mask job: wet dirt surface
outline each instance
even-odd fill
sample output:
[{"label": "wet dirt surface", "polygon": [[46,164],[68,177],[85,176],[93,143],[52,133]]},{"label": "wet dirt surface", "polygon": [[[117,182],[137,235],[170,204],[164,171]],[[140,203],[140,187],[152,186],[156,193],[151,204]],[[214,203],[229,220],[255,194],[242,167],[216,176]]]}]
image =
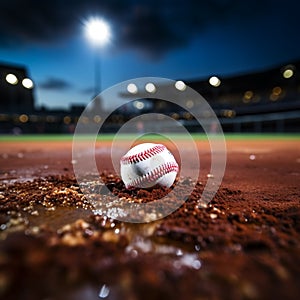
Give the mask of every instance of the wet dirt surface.
[{"label": "wet dirt surface", "polygon": [[[131,224],[93,214],[93,206],[82,193],[73,174],[72,142],[20,142],[0,143],[0,296],[5,299],[213,299],[298,299],[300,292],[300,196],[299,184],[300,174],[300,141],[252,140],[239,141],[229,140],[227,144],[227,165],[222,184],[212,201],[206,205],[198,204],[210,170],[210,154],[206,144],[198,143],[201,160],[201,168],[197,184],[180,208],[167,217],[147,224]],[[98,146],[97,157],[105,171],[103,179],[109,181],[115,193],[131,197],[133,192],[127,192],[114,174],[109,150],[110,144],[105,142]],[[140,197],[147,201],[149,191],[138,191]],[[189,166],[193,168],[193,160]]]}]

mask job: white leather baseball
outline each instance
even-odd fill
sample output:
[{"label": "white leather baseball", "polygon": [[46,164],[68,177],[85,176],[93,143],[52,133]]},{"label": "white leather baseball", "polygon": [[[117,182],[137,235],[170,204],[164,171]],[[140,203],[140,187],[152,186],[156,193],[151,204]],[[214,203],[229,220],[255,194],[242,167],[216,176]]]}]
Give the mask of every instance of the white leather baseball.
[{"label": "white leather baseball", "polygon": [[142,188],[150,188],[157,184],[164,187],[170,187],[175,181],[179,167],[174,157],[164,145],[151,143],[142,143],[130,149],[120,160],[120,168],[121,176],[126,188],[131,188],[135,187]]}]

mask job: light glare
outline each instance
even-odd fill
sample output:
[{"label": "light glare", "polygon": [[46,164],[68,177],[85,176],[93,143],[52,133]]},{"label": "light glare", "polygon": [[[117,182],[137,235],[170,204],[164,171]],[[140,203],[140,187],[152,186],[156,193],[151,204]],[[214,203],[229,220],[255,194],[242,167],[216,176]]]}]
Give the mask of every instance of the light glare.
[{"label": "light glare", "polygon": [[86,28],[86,33],[87,37],[90,41],[96,45],[100,45],[101,46],[107,43],[110,39],[111,34],[110,31],[109,25],[102,19],[97,19],[95,18],[88,21],[85,26]]},{"label": "light glare", "polygon": [[193,100],[187,100],[186,105],[187,108],[191,109],[194,105],[194,104]]},{"label": "light glare", "polygon": [[26,123],[29,119],[29,117],[25,114],[23,114],[19,116],[19,121],[22,123]]},{"label": "light glare", "polygon": [[175,84],[176,89],[181,90],[179,91],[184,91],[186,88],[186,84],[182,81],[177,81]]},{"label": "light glare", "polygon": [[210,85],[215,86],[213,87],[217,87],[220,86],[221,82],[219,78],[215,76],[212,76],[209,80]]},{"label": "light glare", "polygon": [[292,69],[286,69],[283,73],[283,77],[287,79],[292,77],[294,74],[294,73]]},{"label": "light glare", "polygon": [[145,106],[145,104],[143,102],[139,101],[135,101],[134,104],[135,107],[140,110],[144,108]]},{"label": "light glare", "polygon": [[132,94],[136,94],[138,92],[138,88],[137,87],[134,83],[130,83],[129,85],[128,83],[127,90],[128,92]]},{"label": "light glare", "polygon": [[32,80],[28,78],[24,78],[22,81],[22,85],[26,88],[28,89],[32,89],[33,88],[33,84]]},{"label": "light glare", "polygon": [[18,81],[17,77],[13,74],[9,73],[11,74],[7,74],[6,79],[7,82],[13,85],[15,85],[19,82]]},{"label": "light glare", "polygon": [[145,87],[146,91],[150,93],[155,93],[156,89],[155,85],[152,83],[147,83]]},{"label": "light glare", "polygon": [[69,124],[71,123],[71,117],[69,116],[65,116],[63,119],[64,124],[68,125]]}]

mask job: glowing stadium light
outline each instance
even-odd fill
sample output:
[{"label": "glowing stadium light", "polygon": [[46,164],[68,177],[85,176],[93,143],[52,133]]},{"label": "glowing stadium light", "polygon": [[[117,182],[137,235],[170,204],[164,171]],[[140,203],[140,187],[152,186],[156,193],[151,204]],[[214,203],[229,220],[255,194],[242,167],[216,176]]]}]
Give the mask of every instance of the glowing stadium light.
[{"label": "glowing stadium light", "polygon": [[17,77],[13,74],[9,73],[11,74],[7,74],[6,77],[6,81],[11,84],[14,85],[15,85],[19,82],[18,81]]},{"label": "glowing stadium light", "polygon": [[188,109],[192,109],[190,108],[194,107],[194,101],[192,100],[187,100],[186,102],[186,106]]},{"label": "glowing stadium light", "polygon": [[85,116],[81,118],[81,122],[84,124],[88,124],[90,120],[89,119],[89,118]]},{"label": "glowing stadium light", "polygon": [[281,87],[277,86],[273,88],[272,91],[272,92],[269,98],[270,98],[271,101],[275,101],[279,100],[279,98],[283,96],[283,91]]},{"label": "glowing stadium light", "polygon": [[295,71],[296,69],[294,65],[290,64],[285,66],[281,69],[282,75],[283,77],[287,79],[288,79],[294,76]]},{"label": "glowing stadium light", "polygon": [[95,115],[93,119],[94,122],[96,123],[100,123],[102,119],[101,116],[97,115]]},{"label": "glowing stadium light", "polygon": [[244,103],[248,103],[252,100],[250,99],[253,99],[254,95],[253,91],[249,90],[245,92],[243,97],[243,101]]},{"label": "glowing stadium light", "polygon": [[210,77],[209,81],[210,85],[215,86],[213,87],[217,87],[220,86],[221,82],[222,81],[218,78],[219,77],[214,76]]},{"label": "glowing stadium light", "polygon": [[67,125],[71,123],[71,117],[69,116],[64,116],[63,120],[64,124],[66,124]]},{"label": "glowing stadium light", "polygon": [[146,91],[150,93],[155,93],[156,92],[156,88],[154,84],[152,83],[147,83],[145,87]]},{"label": "glowing stadium light", "polygon": [[137,87],[134,83],[130,83],[129,85],[128,83],[127,90],[128,92],[132,94],[136,94],[138,92],[138,88]]},{"label": "glowing stadium light", "polygon": [[287,78],[291,78],[294,74],[294,71],[291,69],[287,69],[285,70],[284,70],[283,74],[282,74],[284,78],[289,79]]},{"label": "glowing stadium light", "polygon": [[146,105],[142,102],[137,100],[138,101],[134,101],[134,106],[138,109],[140,110],[144,108],[145,106]]},{"label": "glowing stadium light", "polygon": [[277,86],[272,89],[272,93],[277,96],[279,96],[282,92],[282,88],[278,86]]},{"label": "glowing stadium light", "polygon": [[236,112],[233,110],[227,110],[226,117],[229,118],[234,118],[236,116]]},{"label": "glowing stadium light", "polygon": [[89,19],[85,24],[86,35],[87,37],[93,44],[102,46],[109,42],[109,41],[111,37],[111,33],[110,28],[107,22],[106,22],[102,19],[94,18]]},{"label": "glowing stadium light", "polygon": [[19,120],[21,123],[25,123],[28,122],[29,118],[28,115],[24,114],[22,114],[19,116]]},{"label": "glowing stadium light", "polygon": [[[96,18],[91,18],[85,22],[84,23],[85,30],[85,34],[87,38],[93,45],[97,46],[97,50],[99,50],[98,47],[102,47],[110,41],[111,37],[111,32],[110,27],[108,23],[102,19]],[[97,96],[101,91],[101,77],[100,58],[98,55],[98,51],[94,54],[96,55],[95,66],[95,79],[94,96]]]},{"label": "glowing stadium light", "polygon": [[191,114],[188,112],[184,112],[183,117],[183,118],[187,120],[191,120],[193,118]]},{"label": "glowing stadium light", "polygon": [[32,89],[34,85],[32,80],[28,78],[24,78],[22,81],[22,85],[26,88],[28,89]]},{"label": "glowing stadium light", "polygon": [[169,116],[175,120],[178,120],[180,117],[181,116],[177,113],[173,113]]},{"label": "glowing stadium light", "polygon": [[182,81],[176,81],[175,85],[176,89],[181,90],[179,91],[184,91],[186,88],[186,84]]}]

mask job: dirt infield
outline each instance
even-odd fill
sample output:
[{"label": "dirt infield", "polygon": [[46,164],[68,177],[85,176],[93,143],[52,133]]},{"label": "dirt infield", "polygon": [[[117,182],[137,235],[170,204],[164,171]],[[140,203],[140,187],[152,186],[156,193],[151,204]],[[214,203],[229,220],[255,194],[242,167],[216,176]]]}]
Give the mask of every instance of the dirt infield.
[{"label": "dirt infield", "polygon": [[[0,295],[6,299],[203,299],[298,299],[300,292],[300,140],[261,139],[227,140],[227,166],[221,187],[209,205],[200,208],[198,201],[210,171],[210,153],[206,143],[201,141],[197,142],[201,159],[201,167],[197,185],[191,195],[187,195],[185,203],[171,215],[161,220],[147,224],[128,224],[92,214],[92,206],[81,193],[73,173],[72,142],[0,142]],[[124,193],[124,188],[114,176],[110,156],[110,141],[97,143],[97,153],[101,166],[105,171],[105,179],[116,194]],[[148,191],[137,191],[133,198],[147,196]],[[178,154],[173,145],[168,145],[178,158]],[[120,152],[127,151],[120,146]],[[190,168],[195,164],[191,160]]]}]

